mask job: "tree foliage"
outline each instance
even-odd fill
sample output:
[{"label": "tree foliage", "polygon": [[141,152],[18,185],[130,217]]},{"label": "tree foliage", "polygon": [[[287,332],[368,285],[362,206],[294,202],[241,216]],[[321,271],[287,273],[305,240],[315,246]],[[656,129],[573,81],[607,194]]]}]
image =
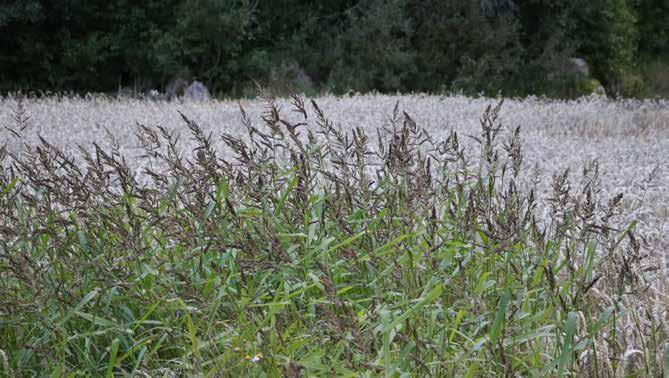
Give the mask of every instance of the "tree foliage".
[{"label": "tree foliage", "polygon": [[669,53],[669,0],[337,0],[325,2],[309,0],[149,0],[138,2],[127,0],[10,0],[0,4],[0,91],[35,90],[114,91],[120,87],[163,88],[173,78],[202,80],[219,95],[241,95],[256,82],[269,85],[291,84],[298,75],[309,77],[301,89],[324,90],[340,93],[351,91],[460,91],[476,93],[516,95],[539,94],[566,96],[577,94],[568,66],[570,57],[581,56],[592,66],[592,74],[613,93],[635,95],[643,92],[644,82],[639,74],[640,60],[656,61]]}]

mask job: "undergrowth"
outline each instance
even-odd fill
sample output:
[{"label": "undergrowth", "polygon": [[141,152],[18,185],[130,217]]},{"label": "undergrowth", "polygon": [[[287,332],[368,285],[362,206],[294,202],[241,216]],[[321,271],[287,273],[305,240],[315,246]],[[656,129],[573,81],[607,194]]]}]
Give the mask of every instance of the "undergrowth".
[{"label": "undergrowth", "polygon": [[[480,146],[480,159],[467,161],[458,133],[437,141],[397,107],[373,137],[358,128],[346,133],[329,121],[316,104],[294,95],[292,105],[302,122],[289,122],[270,98],[260,126],[239,109],[248,137],[221,135],[234,158],[223,158],[197,124],[182,114],[198,147],[186,155],[179,150],[179,136],[161,126],[137,125],[148,182],[140,182],[117,147],[106,151],[95,145],[81,148],[83,159],[77,160],[45,141],[10,153],[5,145],[0,152],[0,323],[0,375],[5,376],[345,376],[660,376],[669,362],[667,298],[649,283],[657,275],[633,224],[620,224],[622,195],[599,199],[597,165],[585,167],[580,175],[560,171],[553,176],[553,193],[548,203],[539,204],[523,164],[521,130],[503,128],[498,118],[501,103],[484,111],[479,134],[472,136]],[[11,131],[19,137],[29,116],[19,108]],[[546,222],[535,213],[539,205],[550,212]],[[316,118],[308,117],[307,106],[315,110]]]}]

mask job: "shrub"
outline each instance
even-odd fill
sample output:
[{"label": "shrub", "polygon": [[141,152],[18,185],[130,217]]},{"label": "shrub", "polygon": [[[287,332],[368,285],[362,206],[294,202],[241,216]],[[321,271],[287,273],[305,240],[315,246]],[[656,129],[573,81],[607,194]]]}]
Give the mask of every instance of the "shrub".
[{"label": "shrub", "polygon": [[648,90],[648,94],[666,98],[669,97],[669,63],[669,59],[665,58],[663,59],[651,60],[641,65],[640,69],[644,77],[644,81],[649,88]]}]

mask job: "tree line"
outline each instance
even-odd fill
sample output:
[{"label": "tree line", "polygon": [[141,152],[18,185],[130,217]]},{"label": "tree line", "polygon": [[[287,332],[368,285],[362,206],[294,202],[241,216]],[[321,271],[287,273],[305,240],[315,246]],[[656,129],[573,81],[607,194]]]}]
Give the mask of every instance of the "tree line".
[{"label": "tree line", "polygon": [[[174,78],[203,81],[218,96],[243,96],[251,93],[256,82],[271,88],[318,92],[442,92],[458,91],[469,94],[520,96],[534,94],[569,98],[592,90],[593,85],[603,85],[609,93],[630,96],[648,96],[666,89],[669,81],[669,0],[329,0],[143,0],[9,0],[0,5],[0,91],[32,90],[39,91],[111,92],[123,87],[163,89]],[[571,69],[574,56],[586,60],[591,71],[587,76]]]}]

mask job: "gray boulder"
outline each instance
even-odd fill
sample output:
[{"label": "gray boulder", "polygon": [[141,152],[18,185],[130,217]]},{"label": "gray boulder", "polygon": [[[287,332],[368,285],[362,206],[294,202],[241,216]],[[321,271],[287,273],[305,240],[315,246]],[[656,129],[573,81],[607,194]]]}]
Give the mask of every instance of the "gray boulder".
[{"label": "gray boulder", "polygon": [[144,92],[144,99],[147,99],[153,101],[158,101],[163,100],[167,97],[166,96],[155,89],[150,89]]},{"label": "gray boulder", "polygon": [[266,89],[273,94],[279,96],[295,93],[307,93],[314,90],[314,84],[312,79],[302,67],[294,60],[290,59],[281,62],[281,64],[275,66],[271,69],[268,83]]},{"label": "gray boulder", "polygon": [[183,96],[185,91],[189,84],[184,80],[180,78],[175,78],[166,85],[164,97],[168,100],[173,100],[182,96]]},{"label": "gray boulder", "polygon": [[311,78],[301,66],[296,62],[291,62],[287,65],[286,69],[289,75],[294,83],[298,88],[303,90],[309,88],[313,88],[313,82]]},{"label": "gray boulder", "polygon": [[137,96],[137,90],[131,87],[120,87],[119,88],[116,93],[116,97],[119,98],[136,98]]},{"label": "gray boulder", "polygon": [[183,96],[187,99],[193,101],[207,101],[211,100],[211,95],[209,91],[206,86],[202,83],[198,81],[194,81],[186,88],[185,88]]},{"label": "gray boulder", "polygon": [[590,76],[590,69],[589,65],[584,59],[576,57],[574,57],[569,59],[570,63],[571,63],[570,72],[582,75],[583,76]]}]

